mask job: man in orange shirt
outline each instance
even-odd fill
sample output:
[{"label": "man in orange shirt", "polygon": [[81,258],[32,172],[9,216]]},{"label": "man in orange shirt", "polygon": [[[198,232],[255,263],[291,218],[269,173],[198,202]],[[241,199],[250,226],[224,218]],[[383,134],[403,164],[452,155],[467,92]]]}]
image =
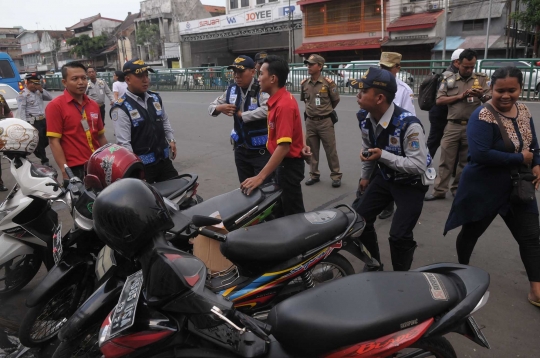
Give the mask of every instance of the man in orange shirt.
[{"label": "man in orange shirt", "polygon": [[293,95],[286,90],[285,85],[289,72],[289,68],[286,61],[276,56],[266,56],[260,71],[259,81],[262,91],[270,95],[268,102],[268,136],[267,147],[271,155],[270,160],[257,176],[246,179],[241,185],[242,191],[249,195],[251,191],[261,185],[265,179],[275,171],[277,183],[283,191],[281,199],[283,214],[288,215],[305,212],[301,187],[301,183],[304,178],[305,163],[302,157],[310,155],[310,149],[305,143],[298,104]]},{"label": "man in orange shirt", "polygon": [[46,108],[47,137],[55,160],[62,173],[64,179],[68,179],[64,166],[65,163],[71,168],[74,174],[82,179],[84,175],[84,165],[96,149],[107,143],[104,133],[105,132],[98,104],[85,94],[88,84],[85,66],[78,62],[70,62],[62,67],[62,82],[65,87],[64,93],[52,100]]}]

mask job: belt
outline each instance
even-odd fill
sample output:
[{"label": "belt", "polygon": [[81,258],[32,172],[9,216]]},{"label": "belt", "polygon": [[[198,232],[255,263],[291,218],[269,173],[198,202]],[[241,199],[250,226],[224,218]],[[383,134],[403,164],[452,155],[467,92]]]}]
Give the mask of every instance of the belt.
[{"label": "belt", "polygon": [[35,115],[31,115],[27,118],[33,118],[35,120],[44,120],[45,118],[45,116],[44,115],[40,115],[34,116]]},{"label": "belt", "polygon": [[453,123],[463,125],[467,125],[468,121],[469,120],[458,120],[448,119],[448,121]]},{"label": "belt", "polygon": [[323,120],[327,118],[330,118],[330,116],[328,115],[324,116],[316,117],[308,117],[308,119],[315,120]]}]

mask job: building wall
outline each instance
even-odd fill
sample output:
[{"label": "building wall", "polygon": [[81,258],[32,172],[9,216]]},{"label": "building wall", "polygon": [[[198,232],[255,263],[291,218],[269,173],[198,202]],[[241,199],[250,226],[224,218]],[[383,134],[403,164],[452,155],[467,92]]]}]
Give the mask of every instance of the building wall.
[{"label": "building wall", "polygon": [[111,33],[116,27],[122,23],[121,21],[114,21],[106,19],[98,19],[92,23],[93,32],[93,36],[100,36],[104,32]]},{"label": "building wall", "polygon": [[[484,26],[482,30],[475,30],[463,31],[463,21],[453,22],[448,22],[448,26],[447,31],[448,36],[460,36],[464,37],[469,36],[478,36],[486,34],[487,26],[487,19],[483,19],[484,23]],[[504,13],[500,18],[492,18],[490,25],[490,36],[500,36],[505,34],[504,28],[506,25],[505,17]]]}]

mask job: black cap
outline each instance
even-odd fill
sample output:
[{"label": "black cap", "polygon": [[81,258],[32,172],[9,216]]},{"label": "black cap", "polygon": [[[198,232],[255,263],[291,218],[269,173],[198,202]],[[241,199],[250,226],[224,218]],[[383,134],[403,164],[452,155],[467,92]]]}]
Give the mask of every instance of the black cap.
[{"label": "black cap", "polygon": [[370,67],[364,74],[360,79],[353,79],[349,80],[349,84],[352,88],[361,89],[376,88],[384,90],[394,94],[397,92],[397,85],[395,77],[390,71],[385,70],[375,67]]},{"label": "black cap", "polygon": [[144,61],[137,58],[135,58],[131,60],[126,62],[123,66],[123,70],[124,74],[138,74],[142,73],[146,71],[155,72],[152,68],[147,65],[146,65]]},{"label": "black cap", "polygon": [[27,74],[25,78],[27,82],[29,81],[35,84],[40,84],[40,80],[42,79],[42,76],[36,73],[29,73],[31,74]]},{"label": "black cap", "polygon": [[255,63],[252,58],[249,57],[244,55],[240,55],[242,56],[239,56],[235,59],[233,64],[227,67],[227,69],[233,69],[235,68],[240,70],[253,69],[255,68]]},{"label": "black cap", "polygon": [[261,51],[255,55],[254,61],[257,63],[262,63],[264,60],[268,55],[265,51]]}]

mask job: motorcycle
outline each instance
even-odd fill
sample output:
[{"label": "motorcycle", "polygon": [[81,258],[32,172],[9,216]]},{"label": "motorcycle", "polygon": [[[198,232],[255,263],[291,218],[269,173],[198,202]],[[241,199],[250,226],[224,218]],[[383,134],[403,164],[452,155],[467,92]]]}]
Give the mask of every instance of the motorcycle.
[{"label": "motorcycle", "polygon": [[[231,232],[225,236],[204,227],[221,222],[219,219],[197,216],[190,219],[185,217],[184,230],[193,236],[199,233],[222,242],[221,252],[236,265],[231,268],[208,276],[206,280],[207,289],[228,299],[241,311],[260,319],[265,319],[270,309],[279,302],[301,291],[315,287],[315,282],[320,283],[353,274],[354,270],[351,265],[338,251],[343,248],[363,260],[369,265],[378,265],[355,239],[362,234],[365,223],[354,211],[345,205],[340,205],[348,209],[347,213],[338,209],[334,209],[290,216]],[[99,324],[118,301],[121,291],[121,282],[108,282],[109,287],[115,287],[114,291],[103,287],[94,293],[80,308],[60,331],[59,337],[62,342],[53,358],[69,357],[72,352],[95,352],[97,348],[97,331]]]}]

